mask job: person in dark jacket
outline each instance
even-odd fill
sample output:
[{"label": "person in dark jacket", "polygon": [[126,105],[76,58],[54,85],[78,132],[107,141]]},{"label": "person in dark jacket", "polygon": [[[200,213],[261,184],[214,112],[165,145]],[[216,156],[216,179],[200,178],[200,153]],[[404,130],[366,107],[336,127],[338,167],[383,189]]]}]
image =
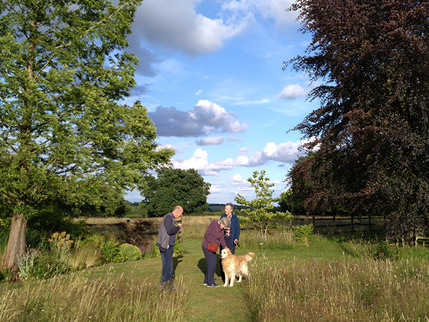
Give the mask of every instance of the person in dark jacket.
[{"label": "person in dark jacket", "polygon": [[174,269],[173,264],[173,258],[174,246],[176,239],[176,235],[182,227],[182,224],[175,225],[175,220],[182,216],[183,212],[183,208],[180,206],[176,206],[173,211],[164,215],[160,228],[157,240],[156,246],[158,246],[160,250],[162,265],[162,275],[160,281],[161,286],[163,291],[168,288],[172,289],[172,282]]},{"label": "person in dark jacket", "polygon": [[209,287],[218,287],[219,285],[214,282],[214,275],[216,268],[217,254],[208,250],[208,246],[210,242],[216,244],[216,245],[220,244],[223,248],[227,248],[225,243],[224,234],[223,230],[229,227],[231,223],[230,219],[225,217],[220,220],[212,221],[209,225],[205,232],[204,237],[202,244],[202,249],[205,256],[206,261],[207,265],[207,273],[205,274],[204,285],[207,285]]},{"label": "person in dark jacket", "polygon": [[[230,227],[225,229],[224,232],[225,242],[227,246],[231,251],[232,254],[235,254],[235,250],[236,244],[237,246],[239,242],[240,230],[240,223],[238,217],[233,213],[234,207],[232,203],[227,203],[224,208],[225,212],[221,217],[221,219],[225,217],[230,219],[231,223]],[[221,263],[221,258],[220,261],[221,276],[219,279],[225,280],[224,272]],[[219,250],[222,251],[222,245]]]}]

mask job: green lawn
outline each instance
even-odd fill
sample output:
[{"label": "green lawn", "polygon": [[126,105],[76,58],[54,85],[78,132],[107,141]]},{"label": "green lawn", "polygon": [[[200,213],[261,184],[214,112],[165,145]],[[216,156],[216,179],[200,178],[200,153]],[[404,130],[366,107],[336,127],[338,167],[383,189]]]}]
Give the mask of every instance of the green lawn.
[{"label": "green lawn", "polygon": [[[242,294],[242,284],[237,283],[232,287],[209,288],[203,285],[204,276],[206,265],[201,246],[202,239],[183,239],[183,255],[175,259],[175,273],[176,279],[182,279],[188,290],[189,299],[186,317],[186,321],[249,321],[248,310]],[[237,255],[245,254],[249,251],[254,251],[256,255],[255,261],[264,258],[271,260],[291,259],[314,260],[331,260],[343,258],[342,250],[337,244],[324,239],[320,239],[310,246],[298,246],[287,249],[265,249],[261,244],[258,249],[248,249],[241,247],[236,250]],[[139,261],[116,264],[111,264],[87,270],[84,274],[90,277],[103,277],[107,273],[114,275],[122,275],[135,279],[147,279],[156,283],[160,279],[161,269],[161,258],[152,258]],[[244,279],[242,283],[247,283]]]}]

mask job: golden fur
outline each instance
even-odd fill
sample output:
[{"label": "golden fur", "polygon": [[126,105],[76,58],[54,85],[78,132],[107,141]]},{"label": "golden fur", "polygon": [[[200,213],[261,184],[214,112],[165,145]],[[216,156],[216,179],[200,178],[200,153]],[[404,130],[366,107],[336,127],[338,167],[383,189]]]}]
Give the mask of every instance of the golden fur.
[{"label": "golden fur", "polygon": [[222,264],[223,270],[225,274],[225,284],[222,286],[228,286],[229,281],[231,288],[234,284],[235,279],[237,275],[240,279],[236,282],[241,282],[243,276],[249,276],[248,267],[248,262],[252,260],[256,253],[250,252],[246,255],[241,256],[233,255],[229,249],[226,248],[221,251]]}]

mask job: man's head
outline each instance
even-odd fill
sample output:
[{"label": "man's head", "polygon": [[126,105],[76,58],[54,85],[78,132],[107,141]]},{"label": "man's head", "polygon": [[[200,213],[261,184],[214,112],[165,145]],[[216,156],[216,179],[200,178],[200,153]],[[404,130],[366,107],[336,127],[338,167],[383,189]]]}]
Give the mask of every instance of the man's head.
[{"label": "man's head", "polygon": [[180,217],[181,215],[182,217],[183,212],[183,208],[181,206],[177,205],[172,212],[173,215],[176,219]]},{"label": "man's head", "polygon": [[229,203],[225,204],[225,213],[228,217],[229,216],[232,214],[234,207],[232,203]]}]

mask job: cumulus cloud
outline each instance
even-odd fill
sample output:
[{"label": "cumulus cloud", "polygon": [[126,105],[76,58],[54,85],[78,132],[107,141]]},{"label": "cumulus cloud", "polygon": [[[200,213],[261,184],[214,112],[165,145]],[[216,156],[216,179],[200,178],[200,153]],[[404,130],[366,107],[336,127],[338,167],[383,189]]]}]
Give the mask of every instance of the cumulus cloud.
[{"label": "cumulus cloud", "polygon": [[[277,144],[270,142],[266,144],[262,151],[253,152],[246,150],[241,150],[242,154],[237,156],[237,158],[228,158],[224,160],[213,162],[209,162],[208,156],[208,152],[200,148],[197,148],[191,158],[187,160],[183,159],[177,159],[173,160],[173,165],[178,168],[183,169],[195,168],[200,174],[208,176],[216,176],[220,171],[229,170],[239,166],[249,167],[260,166],[272,161],[291,164],[300,156],[305,154],[305,152],[299,149],[303,143],[301,140],[296,142],[288,142]],[[238,181],[242,180],[238,176],[234,178]]]},{"label": "cumulus cloud", "polygon": [[249,23],[248,18],[243,17],[238,21],[225,21],[221,18],[211,19],[195,11],[198,0],[182,0],[178,1],[162,0],[145,0],[137,12],[133,28],[133,32],[144,36],[146,40],[150,43],[182,51],[191,55],[198,55],[210,53],[221,48],[225,41],[238,35],[247,29]]},{"label": "cumulus cloud", "polygon": [[224,138],[222,137],[208,137],[210,138],[206,138],[199,140],[196,141],[196,144],[200,146],[211,145],[219,145],[223,143],[224,142]]},{"label": "cumulus cloud", "polygon": [[275,22],[277,27],[281,27],[296,23],[297,13],[293,12],[286,11],[286,9],[290,7],[294,0],[263,0],[265,1],[257,0],[230,0],[228,1],[224,1],[222,6],[224,10],[240,13],[246,12],[255,16],[260,16],[266,19],[273,19]]},{"label": "cumulus cloud", "polygon": [[306,91],[301,85],[297,84],[293,85],[289,85],[283,89],[279,96],[279,98],[284,99],[293,99],[306,96],[307,92]]},{"label": "cumulus cloud", "polygon": [[247,129],[248,123],[242,123],[236,120],[236,115],[227,111],[222,107],[206,100],[200,100],[194,108],[190,111],[184,111],[178,110],[174,107],[167,108],[167,107],[158,106],[154,112],[149,112],[148,115],[154,122],[157,129],[157,135],[169,137],[173,136],[182,137],[188,137],[209,135],[212,133],[236,133],[241,132]]}]

